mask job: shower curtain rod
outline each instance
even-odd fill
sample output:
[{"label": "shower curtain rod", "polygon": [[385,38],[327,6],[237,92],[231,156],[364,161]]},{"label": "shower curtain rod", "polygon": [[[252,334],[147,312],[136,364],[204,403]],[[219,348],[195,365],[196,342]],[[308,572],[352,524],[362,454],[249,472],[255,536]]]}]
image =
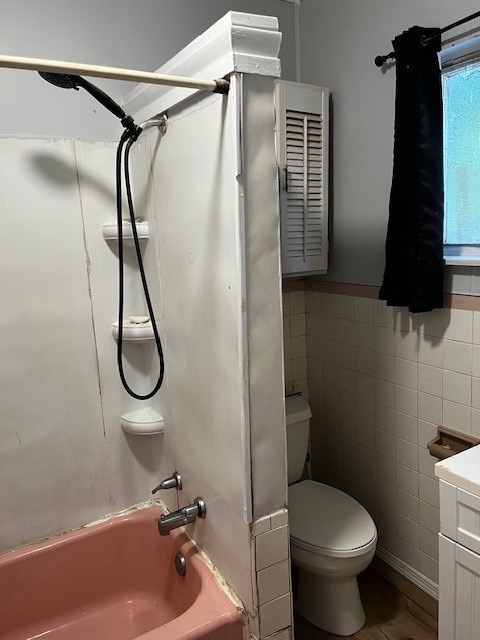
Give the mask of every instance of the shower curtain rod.
[{"label": "shower curtain rod", "polygon": [[229,83],[226,79],[206,80],[127,69],[43,59],[0,55],[0,67],[48,72],[72,75],[78,75],[139,82],[144,83],[190,88],[209,91],[216,93],[228,93]]},{"label": "shower curtain rod", "polygon": [[[451,24],[441,29],[439,29],[439,33],[442,34],[452,29],[480,16],[480,10]],[[377,56],[375,59],[375,65],[378,67],[382,67],[385,62],[390,59],[394,59],[396,57],[393,51],[388,54],[381,56]],[[431,36],[429,37],[423,37],[422,43],[424,46],[431,40],[437,36]]]}]

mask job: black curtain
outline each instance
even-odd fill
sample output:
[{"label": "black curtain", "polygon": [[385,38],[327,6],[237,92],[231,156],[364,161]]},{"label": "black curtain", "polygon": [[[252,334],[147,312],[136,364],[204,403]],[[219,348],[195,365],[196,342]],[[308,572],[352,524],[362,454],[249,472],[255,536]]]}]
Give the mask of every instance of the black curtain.
[{"label": "black curtain", "polygon": [[[389,218],[386,242],[386,263],[383,282],[379,296],[388,305],[408,307],[411,312],[423,312],[443,307],[443,113],[440,65],[437,54],[441,45],[439,29],[412,28],[395,38],[393,45],[396,56],[396,85],[393,177],[390,197]],[[432,38],[425,44],[425,38]]]}]

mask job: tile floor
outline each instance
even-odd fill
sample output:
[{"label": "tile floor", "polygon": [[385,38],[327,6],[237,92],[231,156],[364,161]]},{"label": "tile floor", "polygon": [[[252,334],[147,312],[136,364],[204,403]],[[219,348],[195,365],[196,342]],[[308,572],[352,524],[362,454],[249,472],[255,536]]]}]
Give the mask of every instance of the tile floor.
[{"label": "tile floor", "polygon": [[[370,569],[359,577],[360,590],[367,618],[364,628],[352,636],[352,640],[437,640],[436,619],[397,590],[376,573]],[[295,640],[333,640],[341,637],[318,629],[296,614],[295,619]]]}]

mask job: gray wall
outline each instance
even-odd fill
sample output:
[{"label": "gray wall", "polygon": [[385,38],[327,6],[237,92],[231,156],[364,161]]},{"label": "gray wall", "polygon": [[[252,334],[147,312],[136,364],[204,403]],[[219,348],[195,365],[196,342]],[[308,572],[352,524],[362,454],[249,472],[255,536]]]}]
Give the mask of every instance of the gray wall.
[{"label": "gray wall", "polygon": [[[294,9],[292,4],[275,0],[117,0],[85,0],[78,2],[59,0],[21,0],[3,0],[0,4],[0,50],[1,54],[55,59],[107,65],[151,71],[155,70],[228,11],[233,10],[278,16],[283,38],[281,53],[283,77],[293,81],[295,73]],[[0,103],[0,135],[15,136],[82,138],[100,140],[118,139],[121,129],[115,119],[83,91],[75,92],[52,87],[38,77],[35,72],[0,69],[2,88],[2,99]],[[133,84],[115,81],[100,80],[96,83],[118,101],[132,88]]]},{"label": "gray wall", "polygon": [[[414,24],[442,27],[480,9],[479,0],[412,0],[303,0],[300,8],[302,82],[328,86],[333,91],[333,149],[332,238],[328,279],[333,281],[372,284],[381,284],[384,264],[384,244],[388,214],[388,204],[392,167],[395,67],[383,73],[373,64],[374,56],[391,52],[391,39]],[[465,25],[460,32],[467,31],[471,25]]]}]

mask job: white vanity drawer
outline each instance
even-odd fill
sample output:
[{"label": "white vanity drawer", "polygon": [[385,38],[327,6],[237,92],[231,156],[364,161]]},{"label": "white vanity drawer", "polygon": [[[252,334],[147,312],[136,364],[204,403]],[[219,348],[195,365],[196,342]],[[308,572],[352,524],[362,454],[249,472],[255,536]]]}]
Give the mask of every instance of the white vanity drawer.
[{"label": "white vanity drawer", "polygon": [[440,483],[440,507],[441,533],[476,553],[480,553],[480,498],[470,493],[441,480]]}]

